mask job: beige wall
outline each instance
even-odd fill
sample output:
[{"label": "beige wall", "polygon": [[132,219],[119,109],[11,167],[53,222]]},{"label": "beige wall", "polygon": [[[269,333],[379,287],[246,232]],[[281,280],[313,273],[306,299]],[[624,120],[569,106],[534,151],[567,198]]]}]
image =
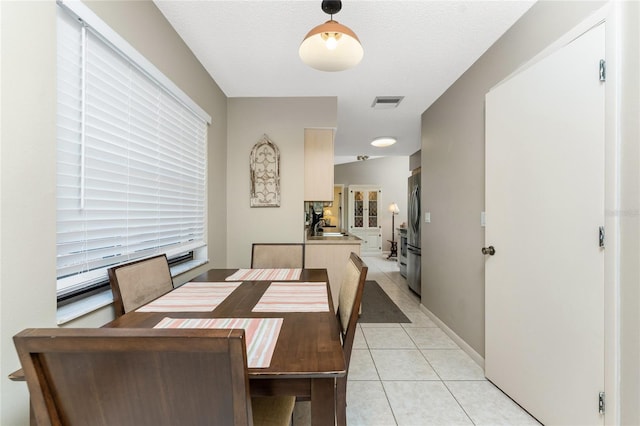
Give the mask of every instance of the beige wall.
[{"label": "beige wall", "polygon": [[[228,127],[227,178],[227,197],[218,199],[219,203],[226,204],[228,233],[226,246],[228,250],[227,267],[250,267],[251,247],[252,242],[303,242],[304,230],[304,128],[335,128],[337,121],[337,99],[333,97],[317,98],[230,98],[228,102]],[[280,161],[281,203],[280,207],[251,208],[249,196],[250,184],[249,177],[249,160],[252,147],[262,138],[264,133],[279,147]]]},{"label": "beige wall", "polygon": [[[422,242],[422,303],[478,353],[484,357],[484,258],[479,252],[484,243],[484,232],[480,225],[480,212],[484,210],[484,95],[496,84],[576,25],[601,6],[604,2],[538,2],[451,87],[422,116],[422,175],[424,210],[431,211],[431,223],[423,227]],[[616,80],[620,71],[621,102],[618,110],[620,152],[614,138],[608,137],[608,172],[619,173],[619,183],[614,175],[608,183],[609,200],[619,197],[620,208],[607,209],[607,223],[612,225],[610,253],[619,251],[619,256],[608,256],[611,265],[606,285],[605,303],[609,312],[621,309],[608,317],[606,343],[609,355],[618,358],[607,364],[607,369],[620,367],[619,371],[607,371],[606,389],[614,393],[619,381],[620,399],[610,399],[608,421],[631,425],[640,424],[640,345],[640,293],[639,289],[640,275],[640,228],[639,201],[640,197],[639,100],[639,6],[637,2],[617,3],[623,13],[622,25],[614,24],[615,31],[620,31],[622,67],[618,70],[613,59],[616,55],[607,56],[609,71],[608,82]],[[620,242],[616,238],[614,228],[620,225]],[[620,346],[615,343],[618,326],[620,334]],[[609,31],[608,46],[614,38]],[[619,295],[615,284],[619,278]],[[620,417],[616,419],[618,402]]]},{"label": "beige wall", "polygon": [[[7,375],[20,367],[11,338],[19,331],[28,327],[56,327],[56,319],[55,175],[56,47],[56,1],[33,2],[0,2],[2,53],[1,75],[2,97],[0,176],[0,343],[0,425],[9,426],[28,425],[28,395],[25,383],[9,382]],[[209,129],[209,253],[214,265],[225,266],[225,247],[216,242],[226,239],[226,209],[223,203],[213,201],[225,198],[226,179],[226,97],[193,56],[151,1],[121,2],[89,2],[92,9],[171,79],[212,116],[213,123]],[[103,324],[114,316],[110,306],[66,325],[95,327]]]},{"label": "beige wall", "polygon": [[[393,202],[397,203],[400,211],[394,220],[396,228],[402,223],[407,221],[407,184],[410,173],[408,156],[398,156],[394,157],[386,157],[336,165],[334,169],[334,184],[345,184],[345,194],[344,198],[345,208],[345,213],[348,211],[348,185],[378,185],[382,188],[381,201],[381,218],[380,223],[382,227],[382,250],[388,252],[390,248],[391,232],[391,215],[388,210],[388,206]],[[348,218],[345,214],[344,222],[346,228],[348,225]],[[394,237],[397,241],[397,232]]]},{"label": "beige wall", "polygon": [[479,253],[484,241],[484,232],[480,224],[480,216],[484,208],[484,96],[492,87],[571,28],[600,4],[595,2],[538,2],[433,104],[422,115],[422,210],[431,213],[431,222],[422,227],[422,300],[424,305],[479,354],[484,357],[484,257]]},{"label": "beige wall", "polygon": [[[2,2],[1,30],[2,44],[2,58],[1,81],[2,89],[1,108],[2,114],[0,167],[2,207],[0,229],[1,259],[0,292],[0,342],[1,348],[0,381],[0,423],[4,425],[27,425],[28,400],[26,384],[8,382],[7,375],[20,367],[11,338],[15,333],[28,326],[54,326],[56,310],[55,279],[55,89],[55,3],[30,3]],[[25,22],[34,30],[25,32]]]}]

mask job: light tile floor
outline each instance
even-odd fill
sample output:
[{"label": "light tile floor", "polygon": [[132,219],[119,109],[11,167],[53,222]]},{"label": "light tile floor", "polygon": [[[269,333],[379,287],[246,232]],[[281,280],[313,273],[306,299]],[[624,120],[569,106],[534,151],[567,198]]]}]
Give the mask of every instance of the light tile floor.
[{"label": "light tile floor", "polygon": [[[425,314],[419,309],[419,298],[409,290],[405,280],[399,273],[397,263],[380,256],[363,256],[363,260],[369,267],[367,279],[376,281],[412,322],[406,323],[375,324],[371,323],[359,324],[354,344],[349,373],[347,393],[347,421],[350,426],[488,425],[539,425],[537,421],[492,384],[484,378],[483,370]],[[308,403],[297,403],[293,421],[294,426],[310,424]]]}]

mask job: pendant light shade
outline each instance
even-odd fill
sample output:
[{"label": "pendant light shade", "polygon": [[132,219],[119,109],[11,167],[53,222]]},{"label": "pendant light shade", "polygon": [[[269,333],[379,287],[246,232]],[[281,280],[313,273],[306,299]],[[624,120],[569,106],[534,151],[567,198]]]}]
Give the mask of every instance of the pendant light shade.
[{"label": "pendant light shade", "polygon": [[[360,63],[363,57],[363,49],[357,36],[352,30],[332,19],[315,27],[307,34],[299,48],[299,54],[303,62],[313,68],[318,70],[332,72],[345,70],[353,67]],[[333,10],[325,8],[325,2],[323,2],[323,10],[328,13],[338,13]],[[340,10],[340,4],[336,11]]]}]

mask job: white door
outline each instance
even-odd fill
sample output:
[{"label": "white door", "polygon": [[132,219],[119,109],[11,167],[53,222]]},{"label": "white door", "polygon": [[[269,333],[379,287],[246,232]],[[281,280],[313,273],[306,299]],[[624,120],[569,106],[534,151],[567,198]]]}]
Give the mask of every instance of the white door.
[{"label": "white door", "polygon": [[604,252],[599,246],[599,228],[604,222],[604,83],[599,80],[599,61],[604,58],[605,24],[600,24],[489,92],[486,97],[486,213],[485,245],[495,247],[495,256],[487,255],[485,264],[486,330],[485,375],[545,425],[589,425],[604,424],[598,409],[598,393],[604,390]]}]

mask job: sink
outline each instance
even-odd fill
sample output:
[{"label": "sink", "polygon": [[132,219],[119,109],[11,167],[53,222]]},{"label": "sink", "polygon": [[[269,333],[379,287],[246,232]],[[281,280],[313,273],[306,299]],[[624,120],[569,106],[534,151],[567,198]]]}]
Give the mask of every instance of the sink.
[{"label": "sink", "polygon": [[343,237],[348,235],[346,233],[338,232],[320,232],[316,235],[318,236],[327,237]]}]

